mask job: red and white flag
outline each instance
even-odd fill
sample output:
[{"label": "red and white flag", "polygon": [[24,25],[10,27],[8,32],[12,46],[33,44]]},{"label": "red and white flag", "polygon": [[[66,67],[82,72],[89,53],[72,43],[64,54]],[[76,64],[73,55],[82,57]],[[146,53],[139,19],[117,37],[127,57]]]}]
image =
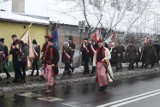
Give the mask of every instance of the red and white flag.
[{"label": "red and white flag", "polygon": [[97,42],[101,37],[102,39],[101,30],[98,28],[95,33],[94,33],[92,37],[93,37],[94,41]]},{"label": "red and white flag", "polygon": [[105,41],[105,43],[109,45],[110,44],[113,42],[115,42],[116,37],[116,33],[114,31],[111,35],[111,36],[108,37]]},{"label": "red and white flag", "polygon": [[31,59],[35,58],[33,49],[32,40],[31,42],[30,28],[32,25],[33,24],[30,24],[25,32],[20,39],[25,43],[27,43],[29,47],[29,55],[27,57],[27,64],[26,64],[29,69],[31,67],[31,63],[30,59]]}]

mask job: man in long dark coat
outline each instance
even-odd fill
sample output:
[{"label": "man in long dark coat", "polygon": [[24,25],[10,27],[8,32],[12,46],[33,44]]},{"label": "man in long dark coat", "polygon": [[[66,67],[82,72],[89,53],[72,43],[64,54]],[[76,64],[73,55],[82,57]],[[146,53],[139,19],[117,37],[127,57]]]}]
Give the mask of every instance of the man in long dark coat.
[{"label": "man in long dark coat", "polygon": [[90,43],[89,43],[87,38],[84,38],[83,41],[80,51],[82,52],[82,62],[85,62],[83,64],[84,68],[84,72],[82,73],[86,74],[84,75],[89,74],[89,66],[90,52]]},{"label": "man in long dark coat", "polygon": [[138,53],[136,48],[133,44],[133,41],[130,41],[128,47],[127,45],[126,54],[129,60],[129,65],[128,69],[130,70],[134,70],[134,65],[133,65],[135,61],[136,56],[137,58]]},{"label": "man in long dark coat", "polygon": [[148,65],[151,65],[151,68],[153,68],[156,62],[157,64],[158,60],[155,48],[154,47],[152,41],[149,41],[149,45],[148,43],[144,48],[144,52],[143,50],[144,56],[145,69],[146,68],[148,68]]}]

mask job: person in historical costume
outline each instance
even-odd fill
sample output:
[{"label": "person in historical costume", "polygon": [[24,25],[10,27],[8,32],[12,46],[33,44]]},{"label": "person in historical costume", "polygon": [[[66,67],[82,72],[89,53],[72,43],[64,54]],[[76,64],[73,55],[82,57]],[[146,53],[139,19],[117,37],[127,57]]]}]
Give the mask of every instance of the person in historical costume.
[{"label": "person in historical costume", "polygon": [[158,58],[157,65],[159,63],[160,55],[159,57],[160,45],[157,39],[154,43],[154,47],[156,51],[157,57]]},{"label": "person in historical costume", "polygon": [[80,51],[82,52],[82,60],[84,68],[84,70],[83,74],[86,74],[84,75],[89,74],[89,66],[90,52],[90,43],[89,43],[87,38],[84,38],[83,41]]},{"label": "person in historical costume", "polygon": [[34,74],[35,66],[37,71],[36,76],[39,76],[39,68],[38,63],[40,56],[40,45],[37,45],[37,41],[35,39],[32,41],[33,47],[34,56],[35,56],[33,60],[32,67],[32,71],[30,75],[31,76],[35,75]]},{"label": "person in historical costume", "polygon": [[98,43],[98,48],[97,48],[95,53],[94,55],[93,62],[93,66],[96,66],[97,70],[96,76],[96,80],[99,84],[100,88],[99,87],[99,91],[103,91],[108,87],[108,83],[113,81],[113,73],[110,63],[111,55],[109,51],[105,46],[104,48],[104,44],[102,40],[99,40]]},{"label": "person in historical costume", "polygon": [[122,43],[122,42],[119,41],[117,47],[116,45],[117,55],[117,61],[118,59],[117,65],[117,69],[122,69],[122,61],[123,63],[125,49]]},{"label": "person in historical costume", "polygon": [[69,45],[69,47],[72,49],[73,55],[75,51],[75,43],[73,42],[73,38],[69,38],[69,43],[68,41]]},{"label": "person in historical costume", "polygon": [[138,55],[137,49],[136,48],[133,44],[133,41],[129,41],[129,45],[127,47],[126,51],[126,55],[129,61],[129,64],[128,69],[130,70],[134,70],[134,64],[135,60]]},{"label": "person in historical costume", "polygon": [[13,81],[15,83],[19,83],[20,81],[20,72],[21,74],[19,67],[18,54],[19,54],[18,43],[19,40],[17,39],[17,35],[14,34],[10,37],[12,37],[12,40],[13,42],[10,47],[10,53],[12,56],[12,61],[15,74]]},{"label": "person in historical costume", "polygon": [[[44,64],[44,55],[45,51],[48,47],[47,48],[48,44],[48,39],[51,37],[48,35],[45,36],[45,41],[42,46],[41,52],[42,52],[41,60],[42,66],[46,66]],[[44,81],[45,80],[43,76],[44,75],[40,75],[40,81]]]},{"label": "person in historical costume", "polygon": [[7,77],[5,78],[7,79],[11,77],[6,67],[6,66],[8,62],[8,58],[9,56],[8,52],[8,48],[4,43],[4,38],[1,38],[1,41],[4,49],[4,53],[5,57],[3,59],[3,70],[6,74]]},{"label": "person in historical costume", "polygon": [[[90,47],[90,51],[91,49],[90,54],[90,58],[92,65],[93,63],[93,59],[95,52],[96,48],[97,48],[96,44],[94,40],[91,40]],[[92,70],[90,74],[90,76],[94,76],[96,71],[96,67],[94,66],[92,66]]]},{"label": "person in historical costume", "polygon": [[157,64],[158,60],[155,48],[154,47],[152,41],[149,41],[149,44],[145,44],[147,45],[145,46],[143,51],[144,55],[143,53],[144,57],[143,55],[144,59],[145,68],[148,68],[148,65],[151,65],[151,68],[153,68],[156,62]]},{"label": "person in historical costume", "polygon": [[146,46],[146,43],[143,43],[143,45],[141,49],[140,56],[140,60],[142,64],[141,67],[144,68],[145,62],[144,63],[145,57],[145,52],[144,54],[145,51],[144,50]]},{"label": "person in historical costume", "polygon": [[71,65],[71,64],[73,60],[73,52],[71,48],[70,50],[69,43],[68,42],[64,42],[63,46],[62,55],[62,61],[65,65],[64,71],[62,76],[63,76],[64,79],[65,75],[70,75],[71,77],[73,70],[74,72],[74,69]]},{"label": "person in historical costume", "polygon": [[[0,39],[0,73],[2,73],[3,60],[5,58],[4,49],[2,41],[2,39]],[[2,80],[1,76],[0,78],[0,82]]]},{"label": "person in historical costume", "polygon": [[48,93],[52,92],[52,87],[54,84],[54,78],[58,73],[58,68],[59,54],[58,50],[53,46],[54,42],[53,38],[49,38],[48,40],[48,44],[46,49],[44,53],[44,57],[43,58],[45,66],[44,76],[47,81],[48,86],[47,87],[46,93]]},{"label": "person in historical costume", "polygon": [[25,43],[21,40],[18,41],[19,51],[18,57],[19,67],[21,72],[20,73],[20,79],[21,81],[19,82],[24,83],[26,82],[26,71],[27,63],[27,59],[29,55],[29,51],[28,44]]},{"label": "person in historical costume", "polygon": [[117,58],[118,60],[117,49],[114,42],[111,43],[111,48],[109,49],[111,54],[111,57],[110,62],[112,67],[116,67],[117,68],[118,61]]},{"label": "person in historical costume", "polygon": [[137,69],[139,65],[138,63],[140,62],[141,52],[140,54],[140,49],[137,45],[136,43],[135,45],[136,49],[138,54],[137,54],[135,59],[136,67]]},{"label": "person in historical costume", "polygon": [[45,41],[42,46],[41,53],[42,51],[42,58],[43,56],[43,55],[47,47],[48,41],[48,39],[51,37],[49,36],[45,36]]}]

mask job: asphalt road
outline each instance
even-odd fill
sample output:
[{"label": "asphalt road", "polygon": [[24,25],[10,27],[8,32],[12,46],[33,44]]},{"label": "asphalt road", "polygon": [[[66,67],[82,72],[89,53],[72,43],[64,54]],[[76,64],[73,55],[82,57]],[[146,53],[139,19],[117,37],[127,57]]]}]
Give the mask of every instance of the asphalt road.
[{"label": "asphalt road", "polygon": [[111,83],[107,90],[104,92],[99,92],[98,89],[99,88],[97,83],[91,84],[90,83],[81,85],[76,85],[61,87],[56,87],[53,89],[53,93],[47,95],[43,92],[46,90],[42,90],[33,92],[29,91],[24,93],[18,90],[15,94],[13,93],[9,93],[4,96],[6,97],[0,98],[0,107],[97,107],[95,106],[102,107],[159,107],[160,103],[160,74],[156,74],[158,75],[144,76],[146,77],[140,77],[118,81]]}]

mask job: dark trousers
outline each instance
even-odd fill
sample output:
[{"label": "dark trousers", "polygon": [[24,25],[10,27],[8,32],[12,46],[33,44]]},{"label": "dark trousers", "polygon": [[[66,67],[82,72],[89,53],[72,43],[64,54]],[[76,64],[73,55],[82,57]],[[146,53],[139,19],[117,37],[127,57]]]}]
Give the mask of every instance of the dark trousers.
[{"label": "dark trousers", "polygon": [[65,63],[65,68],[64,69],[63,76],[67,75],[71,75],[71,70],[69,70],[74,68],[69,64],[71,63]]},{"label": "dark trousers", "polygon": [[6,63],[3,63],[3,71],[6,73],[7,77],[10,77],[10,75],[6,67]]},{"label": "dark trousers", "polygon": [[15,74],[14,82],[15,81],[17,82],[20,81],[21,74],[20,67],[20,63],[18,61],[14,60],[13,61],[13,66]]},{"label": "dark trousers", "polygon": [[129,70],[133,70],[134,68],[134,66],[135,58],[129,58],[129,67],[128,68]]},{"label": "dark trousers", "polygon": [[84,72],[82,73],[87,74],[89,74],[89,64],[88,66],[89,62],[90,61],[86,60],[84,62]]},{"label": "dark trousers", "polygon": [[37,71],[37,75],[39,75],[39,70],[38,72],[39,69],[38,64],[38,60],[36,59],[34,59],[32,65],[32,71],[31,75],[35,74],[34,73],[35,67]]},{"label": "dark trousers", "polygon": [[92,66],[92,69],[91,74],[95,74],[96,70],[96,67],[94,66]]},{"label": "dark trousers", "polygon": [[[20,76],[21,80],[25,80],[26,78],[26,62],[20,62],[20,67],[19,65],[20,71]],[[21,72],[22,72],[22,73],[21,74]]]}]

